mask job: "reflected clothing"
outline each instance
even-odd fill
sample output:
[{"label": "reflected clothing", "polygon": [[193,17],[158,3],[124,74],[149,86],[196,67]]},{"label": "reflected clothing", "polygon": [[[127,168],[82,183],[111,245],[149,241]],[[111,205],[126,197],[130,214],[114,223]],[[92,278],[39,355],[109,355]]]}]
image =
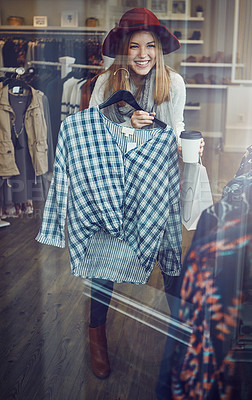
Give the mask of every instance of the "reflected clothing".
[{"label": "reflected clothing", "polygon": [[241,175],[243,175],[251,171],[252,169],[252,145],[248,147],[242,159],[238,170],[235,176],[237,177]]},{"label": "reflected clothing", "polygon": [[[203,212],[198,223],[191,247],[184,262],[183,271],[183,281],[180,293],[181,301],[178,315],[179,319],[192,327],[192,332],[189,339],[189,347],[176,343],[175,350],[169,361],[172,361],[173,369],[166,381],[166,388],[174,400],[189,400],[206,399],[210,400],[239,398],[239,381],[237,389],[237,366],[234,361],[234,349],[233,345],[241,322],[240,317],[240,312],[244,295],[244,280],[251,280],[249,285],[251,289],[252,269],[251,257],[252,251],[252,215],[251,211],[252,197],[252,174],[251,169],[247,174],[237,176],[224,188],[222,200]],[[159,381],[159,394],[161,390],[163,384]]]},{"label": "reflected clothing", "polygon": [[[65,222],[67,213],[68,241],[72,274],[82,277],[104,279],[116,282],[145,283],[148,279],[156,261],[163,272],[172,276],[180,275],[181,229],[179,194],[179,178],[177,144],[174,132],[170,129],[156,129],[123,131],[125,128],[108,120],[96,106],[77,113],[65,119],[62,123],[56,152],[53,177],[45,206],[41,228],[37,238],[39,242],[60,247],[65,247]],[[105,253],[103,246],[107,246]]]}]

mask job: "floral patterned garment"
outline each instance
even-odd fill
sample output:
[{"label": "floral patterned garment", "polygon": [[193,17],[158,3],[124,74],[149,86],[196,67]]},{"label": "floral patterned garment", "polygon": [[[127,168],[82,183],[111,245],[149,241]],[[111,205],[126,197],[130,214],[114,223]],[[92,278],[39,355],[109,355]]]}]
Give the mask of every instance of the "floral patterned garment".
[{"label": "floral patterned garment", "polygon": [[251,171],[252,167],[252,145],[248,147],[241,161],[240,167],[239,168],[236,174],[236,177],[247,173]]},{"label": "floral patterned garment", "polygon": [[251,162],[247,162],[251,153],[251,147],[239,168],[239,174],[225,187],[221,201],[204,211],[199,221],[192,244],[184,263],[184,275],[181,293],[181,303],[179,313],[180,319],[192,327],[192,332],[189,345],[184,353],[178,343],[175,350],[172,376],[172,395],[174,400],[218,400],[241,399],[237,393],[237,364],[234,359],[235,349],[233,345],[239,335],[240,311],[246,295],[244,287],[251,291],[252,285],[252,216],[251,208],[252,200],[252,181]]}]

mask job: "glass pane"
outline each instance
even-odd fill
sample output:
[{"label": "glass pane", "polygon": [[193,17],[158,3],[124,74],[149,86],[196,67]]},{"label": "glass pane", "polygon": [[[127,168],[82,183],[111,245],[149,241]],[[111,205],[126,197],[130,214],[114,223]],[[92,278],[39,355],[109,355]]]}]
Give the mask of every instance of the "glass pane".
[{"label": "glass pane", "polygon": [[[200,399],[248,400],[252,398],[251,374],[252,356],[251,174],[251,8],[251,2],[246,0],[137,1],[123,0],[52,1],[46,0],[1,0],[0,42],[0,278],[1,394],[3,399],[104,400]],[[205,140],[203,155],[199,157],[201,137]]]}]

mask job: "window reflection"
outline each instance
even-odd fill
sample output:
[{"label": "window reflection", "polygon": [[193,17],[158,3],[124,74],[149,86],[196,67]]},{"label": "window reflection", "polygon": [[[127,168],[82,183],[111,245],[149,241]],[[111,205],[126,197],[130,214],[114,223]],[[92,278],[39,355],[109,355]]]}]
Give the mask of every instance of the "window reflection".
[{"label": "window reflection", "polygon": [[[0,130],[1,140],[0,169],[1,303],[1,335],[3,343],[1,378],[4,398],[34,399],[47,397],[65,399],[117,398],[144,399],[233,399],[249,400],[251,396],[251,278],[251,115],[251,2],[246,0],[219,1],[215,0],[157,1],[96,0],[83,2],[73,0],[70,8],[62,1],[23,0],[10,2],[3,0],[1,7],[0,46]],[[208,174],[214,204],[202,212],[196,229],[188,230],[183,226],[182,253],[182,273],[173,286],[156,265],[146,285],[115,283],[108,311],[107,328],[108,350],[111,372],[109,378],[100,381],[93,375],[90,362],[88,333],[91,298],[105,305],[111,294],[105,287],[91,286],[91,280],[71,276],[68,250],[45,246],[34,241],[39,229],[50,184],[61,123],[68,117],[88,108],[98,75],[112,65],[113,59],[102,54],[102,44],[109,31],[118,24],[122,15],[133,7],[144,7],[154,12],[161,22],[181,43],[181,48],[164,56],[165,63],[182,76],[186,87],[186,99],[184,111],[185,129],[201,131],[205,141],[202,162]],[[36,117],[41,118],[39,126],[46,126],[47,142],[34,145],[37,153],[48,152],[48,172],[34,179],[35,164],[31,160],[26,126],[23,117],[35,98],[44,113],[33,114],[31,126],[36,125]],[[25,160],[21,174],[14,176],[8,172],[9,165],[4,156],[12,151],[11,143],[15,143],[14,150],[16,157]],[[7,105],[14,109],[15,125],[7,112]],[[33,26],[34,17],[42,18],[43,26]],[[127,73],[120,71],[121,82],[128,79]],[[185,167],[180,159],[179,167],[182,178]],[[11,126],[10,142],[4,136]],[[23,108],[18,116],[19,102],[21,98]]]}]

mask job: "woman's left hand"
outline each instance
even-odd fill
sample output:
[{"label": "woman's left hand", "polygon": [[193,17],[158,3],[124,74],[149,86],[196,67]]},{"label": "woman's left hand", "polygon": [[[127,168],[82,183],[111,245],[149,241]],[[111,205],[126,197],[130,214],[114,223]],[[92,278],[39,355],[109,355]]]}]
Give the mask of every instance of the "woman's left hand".
[{"label": "woman's left hand", "polygon": [[[202,137],[200,145],[199,156],[202,157],[204,149],[205,143],[203,138]],[[182,156],[182,147],[180,146],[178,146],[179,155]]]},{"label": "woman's left hand", "polygon": [[205,143],[203,138],[202,137],[200,145],[200,149],[199,153],[200,157],[202,157],[204,149]]}]

